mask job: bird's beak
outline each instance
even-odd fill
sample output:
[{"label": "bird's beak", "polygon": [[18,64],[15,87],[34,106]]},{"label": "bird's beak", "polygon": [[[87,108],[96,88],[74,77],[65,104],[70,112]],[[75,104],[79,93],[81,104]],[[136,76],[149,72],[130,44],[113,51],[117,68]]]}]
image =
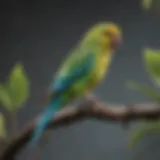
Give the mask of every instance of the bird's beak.
[{"label": "bird's beak", "polygon": [[122,37],[120,36],[117,36],[113,37],[113,38],[111,42],[111,47],[113,48],[117,48],[120,44],[122,40]]}]

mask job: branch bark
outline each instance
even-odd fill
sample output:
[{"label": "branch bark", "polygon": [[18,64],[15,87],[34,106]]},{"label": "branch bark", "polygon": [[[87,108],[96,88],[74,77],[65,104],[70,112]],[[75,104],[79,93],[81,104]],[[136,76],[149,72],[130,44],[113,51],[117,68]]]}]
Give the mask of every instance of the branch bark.
[{"label": "branch bark", "polygon": [[[160,118],[160,105],[155,103],[156,104],[139,104],[117,105],[103,104],[103,103],[97,100],[92,100],[84,103],[76,107],[67,107],[58,112],[57,113],[52,120],[48,126],[48,128],[52,128],[53,129],[71,124],[72,123],[86,119],[91,118],[104,121],[111,121],[124,123],[124,124],[134,120],[149,119],[155,119]],[[13,159],[20,150],[27,144],[35,126],[37,119],[36,119],[32,121],[26,127],[24,131],[23,131],[7,145],[0,157],[0,160],[9,160]]]}]

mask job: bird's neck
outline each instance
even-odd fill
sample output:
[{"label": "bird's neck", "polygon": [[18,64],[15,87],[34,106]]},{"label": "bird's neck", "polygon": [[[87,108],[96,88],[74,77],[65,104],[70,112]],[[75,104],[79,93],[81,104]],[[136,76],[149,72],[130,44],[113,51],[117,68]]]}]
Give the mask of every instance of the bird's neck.
[{"label": "bird's neck", "polygon": [[89,52],[101,55],[101,56],[105,55],[103,56],[111,56],[114,52],[110,47],[105,44],[99,44],[95,41],[90,41],[86,43],[81,43],[80,48],[85,49],[86,51],[86,48]]}]

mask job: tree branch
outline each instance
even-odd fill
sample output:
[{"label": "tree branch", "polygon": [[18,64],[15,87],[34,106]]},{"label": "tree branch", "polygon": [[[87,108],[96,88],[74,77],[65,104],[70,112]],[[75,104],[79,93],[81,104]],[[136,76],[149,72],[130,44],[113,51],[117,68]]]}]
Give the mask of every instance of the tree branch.
[{"label": "tree branch", "polygon": [[[115,106],[117,105],[104,104],[101,102],[97,100],[90,100],[85,103],[80,105],[76,107],[68,107],[58,112],[57,113],[54,117],[52,121],[48,126],[48,128],[56,128],[71,124],[85,119],[92,118],[104,121],[111,121],[118,122],[127,123],[133,120],[148,119],[153,119],[160,118],[160,105],[158,104],[143,104],[119,105]],[[22,149],[29,140],[35,126],[37,119],[36,119],[32,121],[31,121],[24,131],[19,134],[21,135],[18,136],[9,143],[6,147],[4,151],[0,156],[0,160],[10,160],[14,158],[20,149]]]}]

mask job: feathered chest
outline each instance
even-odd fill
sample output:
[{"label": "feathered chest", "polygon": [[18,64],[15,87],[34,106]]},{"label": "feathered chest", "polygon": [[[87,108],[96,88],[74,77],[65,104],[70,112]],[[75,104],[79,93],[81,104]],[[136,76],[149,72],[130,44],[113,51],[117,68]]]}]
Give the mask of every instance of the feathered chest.
[{"label": "feathered chest", "polygon": [[111,64],[111,58],[112,58],[110,53],[105,54],[107,53],[99,53],[101,54],[97,54],[96,61],[96,66],[95,73],[94,73],[96,78],[97,78],[98,81],[102,80],[104,77],[106,72],[108,72],[110,64]]}]

